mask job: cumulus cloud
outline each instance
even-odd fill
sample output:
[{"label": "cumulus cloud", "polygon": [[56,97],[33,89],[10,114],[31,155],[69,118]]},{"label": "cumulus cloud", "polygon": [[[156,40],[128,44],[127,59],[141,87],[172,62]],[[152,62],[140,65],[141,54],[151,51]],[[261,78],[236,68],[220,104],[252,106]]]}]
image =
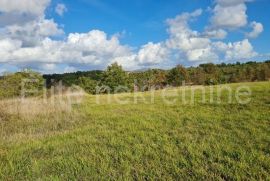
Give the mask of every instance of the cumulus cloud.
[{"label": "cumulus cloud", "polygon": [[[248,39],[235,42],[225,43],[219,40],[226,38],[228,30],[244,26],[247,24],[245,0],[217,0],[215,6],[211,20],[211,25],[206,27],[204,32],[195,31],[190,27],[190,23],[194,22],[204,12],[200,9],[190,13],[183,13],[173,18],[167,20],[169,38],[161,42],[154,43],[150,42],[143,45],[137,50],[126,45],[120,43],[120,36],[116,34],[111,36],[100,30],[92,30],[86,33],[71,33],[66,35],[56,22],[52,19],[46,19],[45,12],[46,8],[49,4],[50,0],[40,0],[38,3],[34,0],[4,0],[0,2],[0,25],[5,23],[0,32],[0,63],[5,64],[11,64],[21,68],[29,67],[46,72],[72,72],[83,67],[89,69],[103,69],[109,64],[116,62],[120,64],[126,69],[131,70],[150,67],[161,67],[166,65],[173,66],[179,63],[183,63],[191,65],[208,62],[217,62],[225,60],[227,61],[252,58],[257,55]],[[254,30],[245,36],[252,38],[258,36],[263,30],[262,24],[254,21],[250,25]],[[55,10],[61,16],[66,10],[65,6],[58,4]],[[64,38],[56,39],[55,36],[64,36]],[[25,3],[19,8],[20,3]]]},{"label": "cumulus cloud", "polygon": [[225,39],[227,35],[227,32],[225,30],[221,29],[216,29],[218,30],[212,29],[214,30],[206,30],[202,35],[208,38],[219,39]]},{"label": "cumulus cloud", "polygon": [[97,30],[93,30],[89,32],[81,34],[77,33],[73,33],[69,34],[66,41],[59,41],[53,40],[47,37],[40,42],[40,44],[33,47],[22,47],[22,41],[18,40],[14,40],[8,39],[0,40],[0,48],[5,46],[5,49],[0,50],[1,60],[2,63],[15,63],[19,65],[24,65],[25,63],[32,64],[37,64],[39,63],[45,65],[44,68],[50,68],[54,64],[64,63],[77,64],[83,64],[87,65],[96,66],[100,65],[105,66],[114,59],[118,57],[123,57],[131,54],[130,52],[130,48],[126,46],[120,45],[119,40],[114,36],[110,38],[104,32]]},{"label": "cumulus cloud", "polygon": [[227,61],[234,60],[240,60],[252,58],[258,55],[259,54],[255,52],[252,45],[251,44],[248,39],[243,39],[245,40],[234,42],[225,43],[218,41],[220,42],[214,42],[213,45],[214,49],[219,52],[223,54],[224,54],[224,60],[229,60]]},{"label": "cumulus cloud", "polygon": [[60,4],[62,3],[56,5],[58,6],[55,7],[55,11],[59,16],[63,16],[66,11],[67,13],[67,9],[65,5],[66,4]]},{"label": "cumulus cloud", "polygon": [[15,50],[21,47],[21,43],[22,45],[21,41],[9,39],[7,38],[5,39],[1,39],[0,42],[0,53],[3,53]]},{"label": "cumulus cloud", "polygon": [[21,24],[26,22],[31,21],[37,18],[45,16],[44,15],[45,9],[46,9],[50,2],[50,0],[38,0],[40,1],[34,0],[1,0],[0,3],[0,26],[4,26],[12,24]]},{"label": "cumulus cloud", "polygon": [[168,31],[170,35],[170,37],[166,42],[168,47],[172,49],[177,50],[183,53],[184,54],[186,59],[190,61],[206,61],[217,59],[217,55],[211,50],[211,42],[209,38],[206,38],[200,35],[200,33],[191,29],[189,26],[189,22],[193,19],[201,15],[202,11],[203,10],[199,9],[191,13],[184,13],[175,17],[174,19],[168,19],[167,22],[169,26]]},{"label": "cumulus cloud", "polygon": [[161,63],[162,61],[166,61],[168,58],[169,51],[168,50],[162,43],[159,43],[155,44],[151,42],[149,42],[149,43],[143,46],[142,47],[139,51],[137,57],[137,61],[138,59],[139,64],[146,65],[144,64],[151,65]]},{"label": "cumulus cloud", "polygon": [[216,5],[213,10],[214,15],[213,16],[211,20],[212,26],[216,28],[222,28],[235,29],[246,26],[247,22],[247,16],[246,12],[247,8],[244,2],[244,0],[237,0],[235,1],[231,0],[227,1],[223,0],[218,0]]},{"label": "cumulus cloud", "polygon": [[247,38],[254,38],[258,37],[259,34],[263,32],[263,26],[262,24],[255,21],[254,21],[250,23],[248,21],[247,8],[246,4],[247,2],[251,2],[254,0],[215,0],[215,6],[212,10],[212,16],[210,19],[211,25],[207,28],[211,30],[206,30],[205,35],[210,37],[212,36],[221,39],[226,37],[227,33],[225,30],[234,31],[232,30],[237,30],[240,28],[247,28],[248,24],[252,29],[252,31],[248,33],[244,33]]},{"label": "cumulus cloud", "polygon": [[228,44],[227,47],[225,58],[225,59],[229,60],[238,59],[246,59],[254,57],[258,54],[254,51],[252,46],[248,40],[249,39],[245,39],[242,41],[231,43]]},{"label": "cumulus cloud", "polygon": [[[197,17],[201,14],[199,9],[192,13],[184,13],[180,15],[173,19],[170,19],[167,21],[169,26],[168,31],[171,37],[166,41],[168,48],[182,52],[184,58],[188,61],[197,63],[196,62],[202,63],[207,62],[214,62],[227,61],[248,59],[253,57],[257,55],[248,39],[245,39],[241,41],[225,43],[220,41],[213,41],[216,39],[222,39],[226,37],[227,33],[225,30],[221,29],[208,29],[202,33],[191,29],[189,26],[190,21]],[[229,2],[226,1],[226,6],[230,6],[235,1]]]},{"label": "cumulus cloud", "polygon": [[45,12],[44,11],[49,4],[50,2],[50,0],[12,0],[1,0],[0,3],[0,11],[4,13],[15,12],[24,13],[28,13],[37,15],[41,15]]},{"label": "cumulus cloud", "polygon": [[250,23],[250,26],[253,30],[245,35],[248,37],[249,38],[256,38],[262,33],[264,29],[262,24],[254,21]]},{"label": "cumulus cloud", "polygon": [[22,25],[16,25],[18,24],[10,25],[5,27],[3,32],[1,33],[0,34],[0,38],[3,37],[7,37],[18,40],[22,40],[23,46],[34,46],[40,43],[40,41],[47,37],[56,36],[64,34],[64,31],[57,26],[59,25],[55,23],[54,20],[50,19],[45,19],[41,18],[33,21],[28,22]]}]

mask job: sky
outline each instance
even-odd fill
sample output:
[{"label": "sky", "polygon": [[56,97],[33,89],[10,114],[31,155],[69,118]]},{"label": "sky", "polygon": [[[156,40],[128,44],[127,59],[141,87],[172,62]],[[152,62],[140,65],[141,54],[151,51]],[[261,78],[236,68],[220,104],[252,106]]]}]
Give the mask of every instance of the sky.
[{"label": "sky", "polygon": [[270,59],[269,41],[270,33],[270,0],[134,0],[4,0],[0,0],[0,73],[18,71],[28,68],[44,73],[59,73],[100,69],[104,69],[110,64],[116,62],[123,66],[127,70],[137,70],[151,68],[159,68],[168,69],[179,64],[186,66],[196,66],[203,63],[228,63],[252,61],[261,61]]}]

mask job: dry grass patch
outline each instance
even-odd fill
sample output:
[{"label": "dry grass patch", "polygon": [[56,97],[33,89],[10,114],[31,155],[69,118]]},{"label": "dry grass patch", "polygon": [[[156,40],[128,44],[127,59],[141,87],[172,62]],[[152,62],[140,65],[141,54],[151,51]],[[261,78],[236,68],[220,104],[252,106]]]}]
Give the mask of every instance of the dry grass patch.
[{"label": "dry grass patch", "polygon": [[83,94],[73,93],[75,94],[70,94],[61,96],[57,95],[49,98],[44,99],[40,98],[12,99],[4,100],[0,101],[0,141],[8,142],[12,143],[14,142],[29,141],[29,139],[33,139],[50,135],[69,129],[77,125],[77,121],[79,121],[81,117],[79,111],[74,111],[74,105],[79,104],[82,102],[85,95]]}]

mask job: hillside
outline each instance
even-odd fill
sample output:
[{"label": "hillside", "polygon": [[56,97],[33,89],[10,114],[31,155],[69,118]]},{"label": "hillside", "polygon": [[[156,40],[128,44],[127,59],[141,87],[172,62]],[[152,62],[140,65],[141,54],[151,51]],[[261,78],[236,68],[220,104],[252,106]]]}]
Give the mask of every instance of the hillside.
[{"label": "hillside", "polygon": [[[140,93],[127,93],[114,95],[109,103],[108,95],[80,95],[81,102],[72,103],[72,109],[64,104],[56,104],[49,101],[45,103],[36,98],[29,98],[23,104],[17,100],[0,102],[0,136],[0,180],[87,180],[91,179],[112,180],[135,179],[140,180],[165,179],[169,180],[190,179],[221,179],[230,180],[247,179],[264,180],[270,177],[270,159],[269,155],[270,137],[270,82],[256,82],[225,85],[233,89],[232,100],[229,104],[228,92],[225,90],[219,98],[216,89],[221,86],[214,86],[213,103],[210,97],[210,87],[206,87],[206,97],[204,102],[199,89],[195,91],[194,102],[190,101],[192,91],[188,89],[186,93],[187,103],[183,102],[181,95],[184,88],[166,90],[166,100],[175,100],[168,103],[164,101],[164,91],[160,91]],[[246,104],[239,104],[234,94],[239,86],[248,86],[251,90],[250,102]]]}]

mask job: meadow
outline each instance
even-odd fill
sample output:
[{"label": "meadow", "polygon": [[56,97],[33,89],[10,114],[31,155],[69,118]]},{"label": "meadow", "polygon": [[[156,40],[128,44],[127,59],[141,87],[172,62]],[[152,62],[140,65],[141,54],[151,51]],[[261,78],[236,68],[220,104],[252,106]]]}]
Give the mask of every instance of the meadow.
[{"label": "meadow", "polygon": [[[60,102],[58,97],[53,101],[49,101],[39,98],[29,98],[23,101],[18,99],[0,101],[0,180],[139,180],[265,180],[270,179],[270,82],[257,82],[253,83],[239,83],[226,85],[233,89],[231,99],[226,89],[218,96],[217,88],[225,85],[210,87],[205,87],[205,98],[201,95],[200,86],[194,93],[194,100],[191,89],[175,88],[166,90],[166,101],[164,101],[164,91],[159,91],[139,93],[125,93],[114,95],[80,95],[80,101],[71,103],[62,97]],[[247,86],[251,89],[250,95],[241,94],[244,97],[250,96],[250,102],[241,105],[234,95],[239,86]],[[187,101],[183,101],[183,93],[185,89],[185,96]]]}]

